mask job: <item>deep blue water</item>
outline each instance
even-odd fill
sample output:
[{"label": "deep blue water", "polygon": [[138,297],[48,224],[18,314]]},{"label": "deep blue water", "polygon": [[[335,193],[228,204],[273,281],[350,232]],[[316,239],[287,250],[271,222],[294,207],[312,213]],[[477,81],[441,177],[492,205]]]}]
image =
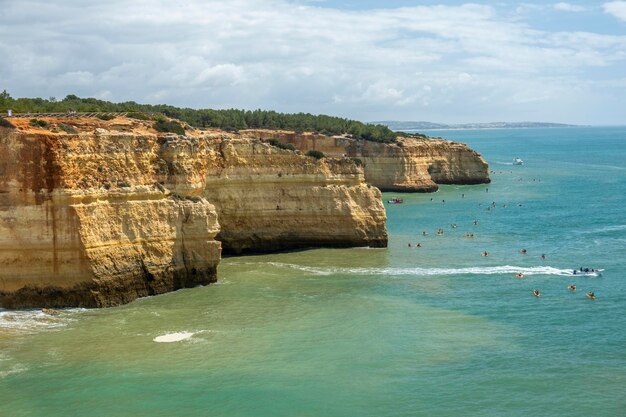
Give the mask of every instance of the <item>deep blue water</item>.
[{"label": "deep blue water", "polygon": [[[140,300],[120,308],[65,312],[55,319],[35,312],[0,312],[0,415],[15,416],[589,416],[621,416],[626,408],[626,208],[626,128],[572,128],[429,132],[469,144],[486,158],[493,172],[491,185],[443,186],[438,193],[403,195],[404,205],[387,205],[389,249],[312,250],[292,253],[225,259],[220,266],[220,284]],[[154,343],[155,336],[187,331],[193,336],[177,343]],[[572,276],[571,270],[581,267],[604,269],[601,276]],[[523,167],[510,164],[514,156],[525,160]],[[596,293],[595,301],[584,296],[589,290]],[[534,288],[541,290],[541,298],[531,295]],[[567,289],[568,284],[578,285],[576,293]]]}]

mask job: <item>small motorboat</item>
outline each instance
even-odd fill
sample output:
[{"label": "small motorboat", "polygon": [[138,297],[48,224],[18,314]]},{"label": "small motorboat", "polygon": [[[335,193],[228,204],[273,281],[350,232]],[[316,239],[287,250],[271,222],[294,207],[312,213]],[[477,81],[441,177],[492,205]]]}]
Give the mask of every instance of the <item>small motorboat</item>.
[{"label": "small motorboat", "polygon": [[389,204],[401,204],[403,203],[403,199],[402,198],[394,197],[389,200],[388,201]]},{"label": "small motorboat", "polygon": [[513,159],[513,165],[522,165],[524,164],[523,160],[517,157]]},{"label": "small motorboat", "polygon": [[591,268],[578,268],[580,269],[576,269],[572,270],[572,275],[589,276],[598,277],[602,276],[602,271],[603,273],[604,269]]}]

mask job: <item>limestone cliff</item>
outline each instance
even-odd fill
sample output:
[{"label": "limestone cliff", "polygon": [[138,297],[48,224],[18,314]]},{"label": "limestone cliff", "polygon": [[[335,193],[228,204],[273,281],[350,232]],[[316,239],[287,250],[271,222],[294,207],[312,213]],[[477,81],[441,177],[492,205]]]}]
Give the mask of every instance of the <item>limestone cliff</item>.
[{"label": "limestone cliff", "polygon": [[412,192],[416,191],[427,192],[436,191],[439,184],[477,184],[490,182],[488,165],[482,157],[466,145],[461,143],[436,139],[425,139],[399,138],[397,144],[385,144],[370,142],[361,142],[356,144],[355,149],[350,149],[347,155],[359,157],[363,161],[366,181],[385,191]]},{"label": "limestone cliff", "polygon": [[101,130],[72,135],[51,133],[42,129],[28,129],[13,131],[3,129],[0,133],[0,307],[53,306],[97,307],[121,304],[139,297],[212,282],[216,280],[216,268],[220,258],[220,242],[213,240],[219,229],[214,207],[205,200],[181,201],[170,197],[155,186],[153,163],[158,146],[155,136],[140,136],[129,134],[106,134]]},{"label": "limestone cliff", "polygon": [[239,133],[243,136],[265,139],[276,139],[285,144],[291,144],[301,151],[318,150],[332,156],[346,156],[360,159],[363,163],[365,181],[384,191],[411,192],[431,192],[438,190],[438,184],[477,184],[490,182],[488,165],[480,155],[462,143],[424,137],[416,138],[400,137],[396,143],[388,144],[357,140],[340,136],[332,137],[311,133],[297,134],[293,132],[264,130],[246,130]]},{"label": "limestone cliff", "polygon": [[119,118],[109,121],[94,119],[43,119],[50,124],[46,128],[32,127],[27,119],[11,118],[17,129],[0,129],[0,307],[47,306],[109,306],[124,303],[139,297],[214,282],[222,245],[230,252],[263,251],[311,246],[386,246],[385,210],[378,189],[365,185],[362,170],[350,161],[316,160],[254,140],[237,138],[221,132],[205,132],[189,129],[185,137],[153,131],[150,122]]},{"label": "limestone cliff", "polygon": [[386,216],[379,190],[364,183],[363,172],[352,160],[316,159],[273,147],[256,140],[231,138],[224,138],[217,141],[200,140],[194,149],[171,151],[189,146],[186,142],[168,144],[163,157],[172,174],[163,183],[175,193],[200,195],[215,205],[221,227],[218,237],[227,253],[260,252],[316,246],[344,247],[349,246],[386,247],[387,235],[385,226]]}]

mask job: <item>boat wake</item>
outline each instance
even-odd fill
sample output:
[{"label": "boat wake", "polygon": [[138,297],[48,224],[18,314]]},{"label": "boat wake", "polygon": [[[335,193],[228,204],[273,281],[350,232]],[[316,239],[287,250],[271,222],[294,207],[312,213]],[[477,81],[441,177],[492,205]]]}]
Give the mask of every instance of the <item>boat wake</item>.
[{"label": "boat wake", "polygon": [[591,229],[576,231],[573,233],[580,234],[600,234],[607,233],[620,232],[626,230],[626,225],[621,224],[623,225],[609,225],[592,229]]},{"label": "boat wake", "polygon": [[373,275],[400,276],[404,275],[423,276],[466,275],[484,275],[513,274],[522,273],[527,276],[534,275],[567,276],[599,276],[603,270],[598,268],[594,272],[573,274],[573,269],[561,269],[548,266],[543,266],[527,267],[506,265],[502,266],[484,267],[450,268],[322,268],[274,262],[268,263],[276,267],[295,269],[317,275],[330,275],[334,274],[355,275]]}]

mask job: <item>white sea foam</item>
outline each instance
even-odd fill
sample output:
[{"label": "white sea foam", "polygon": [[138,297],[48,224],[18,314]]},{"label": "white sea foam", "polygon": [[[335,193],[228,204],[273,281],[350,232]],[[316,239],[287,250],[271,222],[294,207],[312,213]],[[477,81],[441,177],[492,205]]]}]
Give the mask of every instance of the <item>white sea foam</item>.
[{"label": "white sea foam", "polygon": [[68,309],[58,310],[59,315],[49,315],[40,310],[8,310],[0,309],[0,329],[5,329],[11,331],[30,333],[38,331],[66,326],[75,320],[75,315],[88,310],[84,309]]},{"label": "white sea foam", "polygon": [[177,342],[189,339],[195,334],[192,332],[176,332],[174,333],[170,333],[163,335],[158,336],[153,339],[154,342],[163,343],[168,343]]},{"label": "white sea foam", "polygon": [[17,364],[6,370],[0,370],[0,379],[2,379],[8,376],[24,372],[28,370],[28,368],[20,364]]},{"label": "white sea foam", "polygon": [[[344,274],[363,275],[380,275],[397,276],[402,275],[425,276],[452,275],[482,275],[513,274],[522,273],[525,275],[541,275],[564,276],[570,276],[574,275],[572,269],[561,269],[548,266],[541,266],[527,267],[506,265],[502,266],[484,267],[450,268],[324,268],[305,266],[294,264],[271,262],[270,264],[274,266],[294,269],[318,275]],[[597,276],[603,269],[597,269],[595,272],[580,275]]]},{"label": "white sea foam", "polygon": [[622,231],[626,230],[626,225],[624,224],[620,224],[622,225],[610,225],[598,228],[586,230],[578,231],[575,233],[582,234],[591,234],[602,233],[615,232]]}]

